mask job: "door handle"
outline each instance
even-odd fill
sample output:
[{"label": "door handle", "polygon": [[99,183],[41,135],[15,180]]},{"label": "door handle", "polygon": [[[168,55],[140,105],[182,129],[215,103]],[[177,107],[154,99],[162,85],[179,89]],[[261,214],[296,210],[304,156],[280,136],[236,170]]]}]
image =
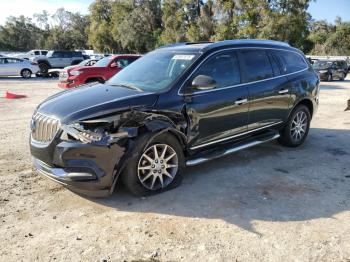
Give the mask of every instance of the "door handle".
[{"label": "door handle", "polygon": [[239,99],[235,101],[236,106],[237,105],[241,105],[246,103],[249,101],[246,99]]},{"label": "door handle", "polygon": [[289,90],[287,89],[283,89],[278,92],[280,94],[284,94],[289,92]]}]

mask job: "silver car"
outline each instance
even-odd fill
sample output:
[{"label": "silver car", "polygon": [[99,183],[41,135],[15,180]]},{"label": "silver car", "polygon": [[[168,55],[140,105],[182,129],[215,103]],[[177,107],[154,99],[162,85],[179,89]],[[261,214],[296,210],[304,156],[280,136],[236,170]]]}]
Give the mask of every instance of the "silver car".
[{"label": "silver car", "polygon": [[21,76],[24,78],[29,78],[34,74],[38,73],[39,72],[39,68],[37,64],[27,60],[15,58],[7,57],[0,57],[0,76]]}]

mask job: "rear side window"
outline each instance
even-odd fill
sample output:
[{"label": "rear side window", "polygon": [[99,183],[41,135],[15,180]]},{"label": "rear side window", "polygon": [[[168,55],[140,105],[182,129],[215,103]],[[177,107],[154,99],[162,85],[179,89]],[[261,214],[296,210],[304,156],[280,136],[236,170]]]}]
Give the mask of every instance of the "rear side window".
[{"label": "rear side window", "polygon": [[192,77],[192,81],[197,75],[204,75],[212,77],[217,83],[217,88],[231,86],[235,85],[240,83],[240,73],[238,60],[235,52],[222,52],[208,59],[196,72]]},{"label": "rear side window", "polygon": [[265,50],[242,50],[241,53],[242,60],[245,70],[246,82],[250,82],[257,81],[273,77],[273,72],[269,59]]},{"label": "rear side window", "polygon": [[307,68],[307,65],[305,61],[301,55],[297,53],[288,51],[277,50],[273,50],[274,55],[278,57],[282,65],[281,69],[283,74],[289,73],[293,73]]},{"label": "rear side window", "polygon": [[41,51],[42,55],[47,55],[48,52],[46,51]]}]

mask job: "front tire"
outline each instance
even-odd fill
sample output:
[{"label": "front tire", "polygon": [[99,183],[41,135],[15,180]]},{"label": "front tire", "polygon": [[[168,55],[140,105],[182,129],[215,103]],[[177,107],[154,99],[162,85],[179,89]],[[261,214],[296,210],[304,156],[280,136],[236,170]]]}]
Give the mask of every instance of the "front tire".
[{"label": "front tire", "polygon": [[135,195],[140,196],[144,196],[156,194],[176,187],[181,183],[182,177],[182,170],[184,166],[184,158],[183,151],[178,141],[174,136],[167,132],[156,136],[149,134],[142,136],[136,140],[136,144],[128,160],[122,175],[122,181],[128,190]]},{"label": "front tire", "polygon": [[38,64],[40,71],[40,73],[45,74],[47,74],[50,68],[50,66],[46,63],[39,63],[39,66]]},{"label": "front tire", "polygon": [[295,147],[299,146],[304,143],[309,131],[310,126],[311,116],[309,109],[303,105],[298,105],[292,113],[285,127],[280,133],[281,136],[278,140],[282,145],[290,147]]},{"label": "front tire", "polygon": [[20,74],[21,74],[22,78],[29,79],[27,78],[31,78],[32,73],[31,70],[27,69],[23,69]]}]

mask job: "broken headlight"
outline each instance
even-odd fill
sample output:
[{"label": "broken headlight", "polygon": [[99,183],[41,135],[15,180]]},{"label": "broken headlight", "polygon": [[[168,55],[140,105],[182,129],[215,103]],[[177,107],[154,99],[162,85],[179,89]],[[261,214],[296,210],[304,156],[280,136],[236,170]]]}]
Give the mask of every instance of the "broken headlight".
[{"label": "broken headlight", "polygon": [[83,120],[76,123],[66,125],[62,125],[61,128],[64,131],[61,137],[64,140],[69,140],[74,139],[80,141],[84,143],[92,143],[101,141],[104,139],[108,144],[116,140],[114,139],[119,139],[128,136],[127,132],[122,130],[118,130],[120,117],[118,114],[113,116],[106,117],[95,119]]}]

